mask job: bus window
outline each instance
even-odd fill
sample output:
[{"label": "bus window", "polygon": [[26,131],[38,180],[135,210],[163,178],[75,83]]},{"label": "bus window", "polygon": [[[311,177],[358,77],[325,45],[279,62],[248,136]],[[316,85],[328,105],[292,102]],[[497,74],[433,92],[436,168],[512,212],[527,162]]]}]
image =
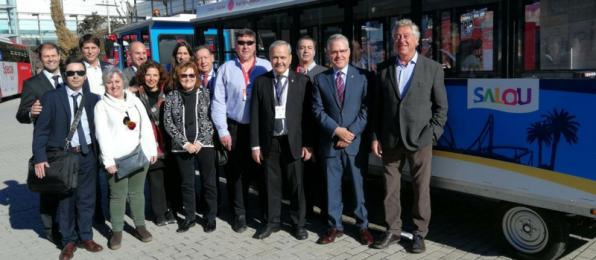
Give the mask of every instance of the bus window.
[{"label": "bus window", "polygon": [[355,40],[352,44],[352,64],[357,67],[376,72],[376,65],[385,60],[386,56],[384,49],[384,35],[383,24],[378,21],[366,21],[361,27],[361,34],[360,41]]},{"label": "bus window", "polygon": [[476,9],[460,14],[459,18],[460,36],[460,42],[458,58],[460,58],[459,67],[462,72],[481,71],[491,71],[494,69],[493,62],[493,45],[494,37],[493,33],[494,21],[494,12],[485,8],[480,9]]},{"label": "bus window", "polygon": [[457,49],[459,45],[459,31],[457,27],[456,23],[452,23],[452,13],[449,11],[444,11],[440,13],[440,47],[438,55],[439,55],[439,61],[443,66],[444,69],[448,71],[453,71],[455,68],[456,59],[456,55]]},{"label": "bus window", "polygon": [[190,44],[193,42],[193,35],[158,35],[158,42],[157,46],[159,46],[159,60],[158,62],[167,68],[171,67],[172,57],[172,53],[175,47],[178,42],[186,42]]},{"label": "bus window", "polygon": [[433,20],[431,15],[423,15],[420,28],[421,37],[420,35],[420,51],[421,55],[425,56],[433,60],[433,24]]},{"label": "bus window", "polygon": [[528,2],[524,7],[524,22],[523,65],[524,71],[541,70],[592,70],[596,68],[596,34],[593,30],[596,19],[593,15],[596,11],[596,1],[580,1],[572,5],[564,1],[542,0]]}]

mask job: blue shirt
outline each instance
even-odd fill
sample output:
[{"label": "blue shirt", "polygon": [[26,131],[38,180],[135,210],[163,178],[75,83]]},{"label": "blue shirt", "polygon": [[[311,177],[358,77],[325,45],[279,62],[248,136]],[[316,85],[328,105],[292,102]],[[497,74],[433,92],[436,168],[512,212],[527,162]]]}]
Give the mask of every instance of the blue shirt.
[{"label": "blue shirt", "polygon": [[399,57],[396,58],[396,77],[398,88],[400,93],[400,97],[403,98],[407,94],[407,90],[410,88],[411,82],[412,77],[417,60],[419,54],[416,52],[412,59],[405,64],[405,65],[400,63]]},{"label": "blue shirt", "polygon": [[[272,69],[270,62],[264,59],[255,57],[256,61],[254,67],[250,73],[248,86],[245,83],[244,76],[240,62],[237,58],[226,62],[218,69],[216,80],[213,93],[212,110],[212,119],[220,137],[231,135],[229,134],[227,122],[228,118],[242,124],[246,124],[250,123],[250,104],[252,97],[252,92],[253,82],[255,78],[267,72]],[[246,87],[246,98],[243,94]]]},{"label": "blue shirt", "polygon": [[[71,112],[70,125],[74,121],[75,113],[74,109],[74,105],[72,95],[77,93],[81,94],[77,96],[77,105],[80,105],[81,99],[83,93],[82,88],[75,92],[67,86],[66,90],[68,97],[70,110]],[[84,109],[83,107],[80,123],[82,126],[87,144],[91,143],[90,129],[87,115],[85,107]],[[80,145],[79,137],[78,134],[78,130],[75,130],[71,142],[71,147],[75,147]]]}]

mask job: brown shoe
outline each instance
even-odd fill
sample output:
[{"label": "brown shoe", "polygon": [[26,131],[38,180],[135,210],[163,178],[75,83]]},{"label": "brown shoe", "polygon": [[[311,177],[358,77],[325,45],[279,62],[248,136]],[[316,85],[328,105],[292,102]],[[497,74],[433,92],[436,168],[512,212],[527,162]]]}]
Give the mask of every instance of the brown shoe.
[{"label": "brown shoe", "polygon": [[369,231],[368,229],[361,229],[359,233],[360,235],[360,240],[359,242],[363,245],[368,245],[366,246],[373,244],[374,240],[373,236],[372,235]]},{"label": "brown shoe", "polygon": [[136,237],[143,242],[148,242],[152,241],[152,234],[147,230],[145,226],[139,226],[134,230],[136,231],[135,234]]},{"label": "brown shoe", "polygon": [[115,250],[119,249],[121,247],[122,239],[122,231],[118,231],[120,232],[113,232],[113,233],[109,241],[109,243],[108,245],[110,249]]},{"label": "brown shoe", "polygon": [[83,248],[90,252],[98,252],[103,250],[103,247],[92,240],[86,240],[88,241],[84,241],[78,244],[78,247]]},{"label": "brown shoe", "polygon": [[317,241],[318,244],[328,244],[334,242],[336,238],[338,238],[342,236],[343,235],[343,231],[341,230],[337,230],[336,228],[332,228],[328,230],[326,234]]},{"label": "brown shoe", "polygon": [[59,260],[69,260],[73,258],[74,257],[74,253],[76,250],[77,249],[74,243],[68,243],[62,250],[60,255],[59,256]]}]

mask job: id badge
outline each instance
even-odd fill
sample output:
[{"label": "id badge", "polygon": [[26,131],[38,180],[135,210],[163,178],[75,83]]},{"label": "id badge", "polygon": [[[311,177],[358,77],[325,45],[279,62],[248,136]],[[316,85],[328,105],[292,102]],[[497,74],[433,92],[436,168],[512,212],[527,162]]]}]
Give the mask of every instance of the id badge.
[{"label": "id badge", "polygon": [[285,109],[281,106],[275,106],[275,119],[285,119]]}]

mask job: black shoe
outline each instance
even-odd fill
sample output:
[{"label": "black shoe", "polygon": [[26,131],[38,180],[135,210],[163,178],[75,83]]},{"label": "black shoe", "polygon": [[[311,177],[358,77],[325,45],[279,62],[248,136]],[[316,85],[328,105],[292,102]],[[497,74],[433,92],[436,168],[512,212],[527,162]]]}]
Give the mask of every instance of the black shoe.
[{"label": "black shoe", "polygon": [[164,216],[159,216],[161,217],[156,217],[155,220],[155,225],[158,226],[163,226],[167,225],[167,222]]},{"label": "black shoe", "polygon": [[203,227],[203,231],[206,233],[210,233],[216,230],[216,221],[214,220],[207,220]]},{"label": "black shoe", "polygon": [[246,231],[247,228],[245,216],[243,215],[239,215],[241,216],[237,216],[234,220],[234,224],[233,222],[232,229],[237,233],[241,233],[245,231]]},{"label": "black shoe", "polygon": [[293,236],[298,240],[304,240],[308,238],[308,234],[305,228],[301,227],[297,227],[299,228],[295,228]]},{"label": "black shoe", "polygon": [[279,225],[266,225],[265,228],[262,229],[257,232],[253,237],[253,238],[258,239],[264,239],[268,237],[273,233],[280,231],[281,229]]},{"label": "black shoe", "polygon": [[388,247],[389,245],[393,244],[397,244],[400,240],[400,236],[394,234],[390,232],[386,232],[382,238],[380,239],[382,240],[375,241],[375,242],[372,246],[373,248],[378,249],[384,249]]},{"label": "black shoe", "polygon": [[168,210],[165,215],[165,217],[167,224],[173,224],[177,223],[177,221],[175,217],[175,216],[171,210]]},{"label": "black shoe", "polygon": [[420,253],[424,252],[426,248],[425,245],[424,239],[421,235],[417,234],[414,234],[413,241],[411,247],[411,252],[414,253]]},{"label": "black shoe", "polygon": [[195,226],[196,224],[195,220],[189,220],[187,219],[185,220],[179,224],[179,228],[176,231],[176,232],[181,233],[188,231],[191,227]]}]

